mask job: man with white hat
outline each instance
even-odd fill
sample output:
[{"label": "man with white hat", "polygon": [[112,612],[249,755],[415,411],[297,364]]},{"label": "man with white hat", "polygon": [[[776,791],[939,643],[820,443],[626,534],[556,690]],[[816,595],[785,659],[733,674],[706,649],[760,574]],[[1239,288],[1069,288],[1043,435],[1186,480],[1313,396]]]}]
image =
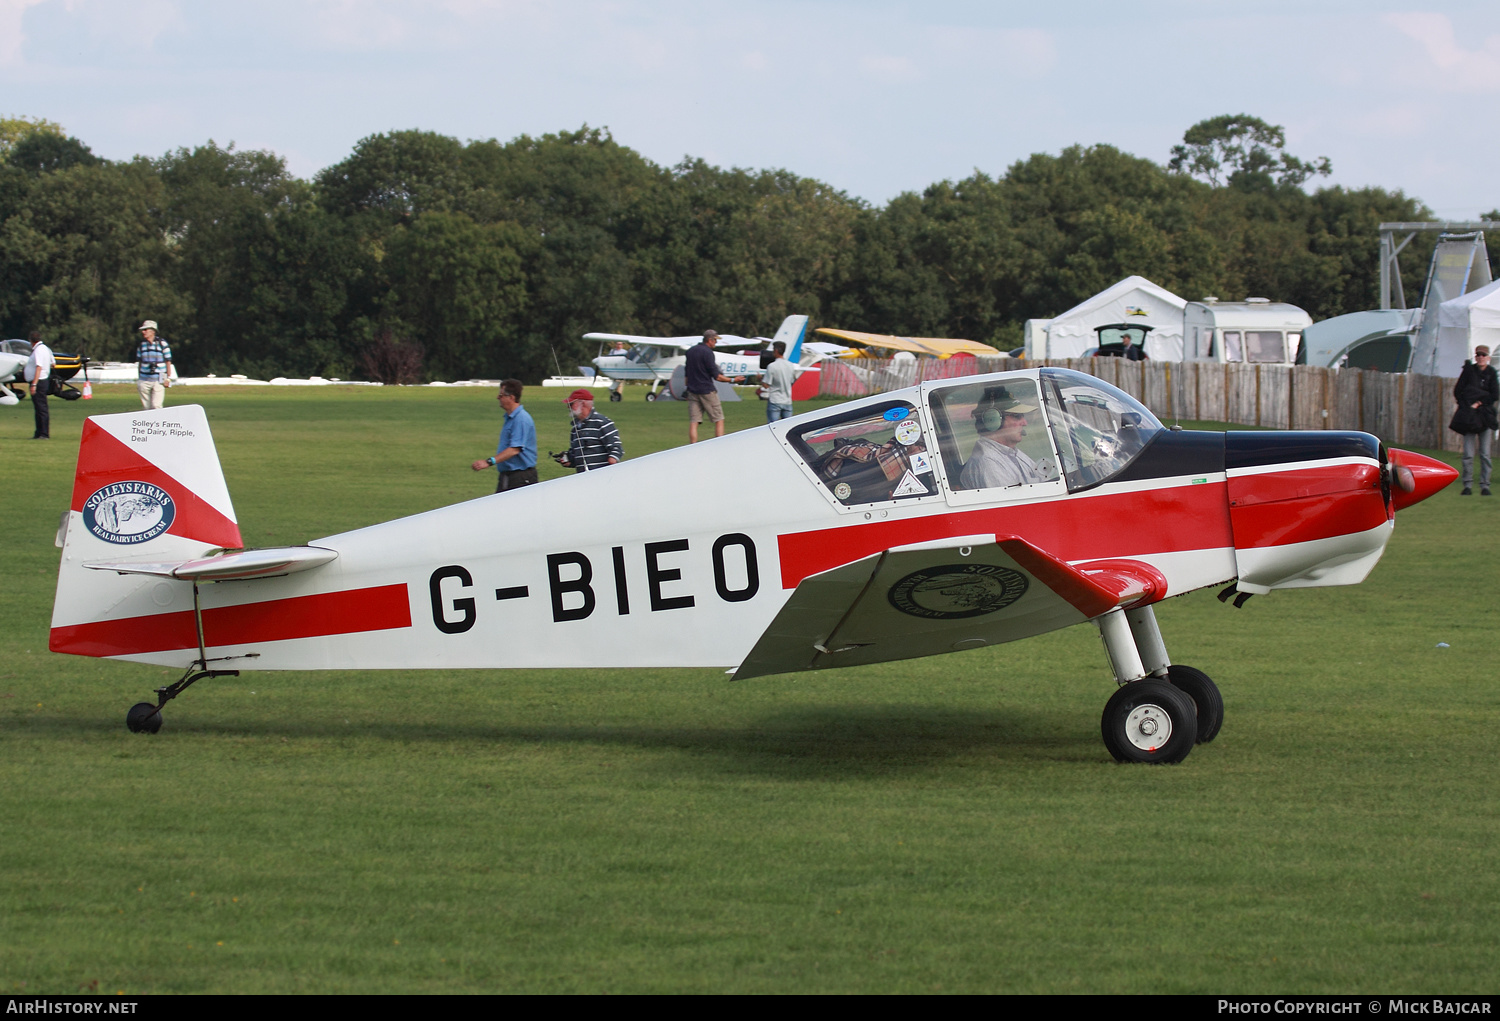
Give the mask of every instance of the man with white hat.
[{"label": "man with white hat", "polygon": [[564,454],[554,455],[560,465],[574,468],[576,472],[591,471],[617,463],[623,459],[623,446],[616,427],[610,419],[594,410],[594,394],[586,388],[579,388],[572,392],[565,402],[572,416],[569,451]]},{"label": "man with white hat", "polygon": [[988,388],[972,414],[979,437],[960,474],[960,487],[968,489],[999,488],[1044,481],[1043,476],[1035,462],[1017,447],[1025,435],[1028,415],[1037,411],[1039,407],[1022,397],[1012,396],[1005,386]]},{"label": "man with white hat", "polygon": [[156,321],[147,319],[139,328],[141,339],[135,352],[138,365],[138,390],[144,410],[160,409],[164,406],[165,388],[171,385],[172,354],[167,342],[157,334],[158,325]]}]

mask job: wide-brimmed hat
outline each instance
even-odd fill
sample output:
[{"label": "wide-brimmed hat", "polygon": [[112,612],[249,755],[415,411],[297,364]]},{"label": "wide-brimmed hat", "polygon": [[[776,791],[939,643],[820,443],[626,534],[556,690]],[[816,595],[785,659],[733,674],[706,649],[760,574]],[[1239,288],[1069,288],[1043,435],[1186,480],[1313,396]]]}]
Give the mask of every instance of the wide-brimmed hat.
[{"label": "wide-brimmed hat", "polygon": [[158,330],[158,325],[156,321],[152,320],[145,320],[138,329],[138,332],[143,332],[148,329],[154,330]]}]

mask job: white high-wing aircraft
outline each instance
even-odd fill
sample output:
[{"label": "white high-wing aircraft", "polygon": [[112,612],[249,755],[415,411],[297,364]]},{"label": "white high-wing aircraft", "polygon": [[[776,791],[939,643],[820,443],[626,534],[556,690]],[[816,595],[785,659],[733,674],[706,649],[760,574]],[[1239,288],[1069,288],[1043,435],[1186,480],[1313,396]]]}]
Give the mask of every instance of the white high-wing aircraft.
[{"label": "white high-wing aircraft", "polygon": [[0,340],[0,403],[11,404],[19,403],[15,395],[6,384],[13,383],[20,387],[24,380],[24,370],[29,358],[31,345],[25,340]]},{"label": "white high-wing aircraft", "polygon": [[926,383],[552,481],[285,548],[244,549],[203,410],[195,405],[90,418],[84,426],[72,502],[59,535],[62,556],[49,644],[52,651],[180,667],[185,675],[127,713],[131,730],[159,730],[162,707],[199,679],[249,670],[657,666],[731,668],[736,679],[905,659],[1008,642],[1086,621],[1100,629],[1118,689],[1103,710],[1103,743],[1120,761],[1175,762],[1219,731],[1223,700],[1204,672],[1171,662],[1151,607],[1168,596],[1226,584],[1219,597],[1361,582],[1382,554],[1398,512],[1454,480],[1453,468],[1356,432],[1199,432],[1165,428],[1144,406],[1100,379],[1049,367]]},{"label": "white high-wing aircraft", "polygon": [[[611,343],[627,350],[602,355],[592,360],[598,374],[611,380],[610,401],[622,400],[622,385],[624,380],[645,380],[653,383],[645,398],[654,402],[660,388],[670,380],[676,368],[685,364],[686,350],[702,342],[703,335],[671,338],[656,338],[606,333],[588,333],[583,339]],[[762,347],[768,343],[767,338],[746,338],[720,334],[715,354],[721,373],[729,377],[757,376],[763,373],[758,354],[743,357],[730,349],[743,346]],[[783,341],[787,346],[786,356],[794,365],[798,362],[809,319],[807,315],[793,315],[785,318],[772,341]]]}]

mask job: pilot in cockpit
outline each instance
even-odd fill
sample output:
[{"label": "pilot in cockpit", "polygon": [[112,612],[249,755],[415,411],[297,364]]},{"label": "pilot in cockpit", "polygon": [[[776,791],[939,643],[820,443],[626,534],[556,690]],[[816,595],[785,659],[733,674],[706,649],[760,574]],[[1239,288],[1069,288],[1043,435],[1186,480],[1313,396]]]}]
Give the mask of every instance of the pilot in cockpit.
[{"label": "pilot in cockpit", "polygon": [[1024,437],[1029,415],[1038,411],[1038,406],[1020,398],[1012,397],[1005,386],[987,388],[972,414],[979,437],[960,474],[960,486],[965,489],[1000,488],[1045,481],[1043,474],[1034,460],[1017,447]]}]

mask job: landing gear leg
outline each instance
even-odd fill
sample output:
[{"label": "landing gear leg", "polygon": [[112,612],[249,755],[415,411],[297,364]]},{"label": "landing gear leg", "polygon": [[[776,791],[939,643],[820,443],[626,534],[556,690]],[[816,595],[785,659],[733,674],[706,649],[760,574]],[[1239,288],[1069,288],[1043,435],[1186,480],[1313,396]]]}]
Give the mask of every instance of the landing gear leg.
[{"label": "landing gear leg", "polygon": [[1206,674],[1194,668],[1170,662],[1152,608],[1148,607],[1126,611],[1126,617],[1146,671],[1153,676],[1167,681],[1190,697],[1195,707],[1198,728],[1197,743],[1208,743],[1215,738],[1223,722],[1223,700],[1218,688]]},{"label": "landing gear leg", "polygon": [[[160,731],[163,721],[161,711],[166,704],[200,679],[224,676],[239,676],[239,670],[209,670],[207,664],[198,582],[193,580],[194,612],[198,642],[199,657],[191,663],[182,677],[172,684],[154,690],[158,697],[157,703],[141,702],[134,705],[127,712],[126,725],[131,732],[155,734]],[[243,657],[230,658],[255,658],[259,653],[253,653]]]},{"label": "landing gear leg", "polygon": [[1197,713],[1192,699],[1162,678],[1151,676],[1152,670],[1169,670],[1165,649],[1149,608],[1135,612],[1134,619],[1118,608],[1096,619],[1119,688],[1106,704],[1101,721],[1101,736],[1108,751],[1119,762],[1178,763],[1191,751],[1198,733]]}]

